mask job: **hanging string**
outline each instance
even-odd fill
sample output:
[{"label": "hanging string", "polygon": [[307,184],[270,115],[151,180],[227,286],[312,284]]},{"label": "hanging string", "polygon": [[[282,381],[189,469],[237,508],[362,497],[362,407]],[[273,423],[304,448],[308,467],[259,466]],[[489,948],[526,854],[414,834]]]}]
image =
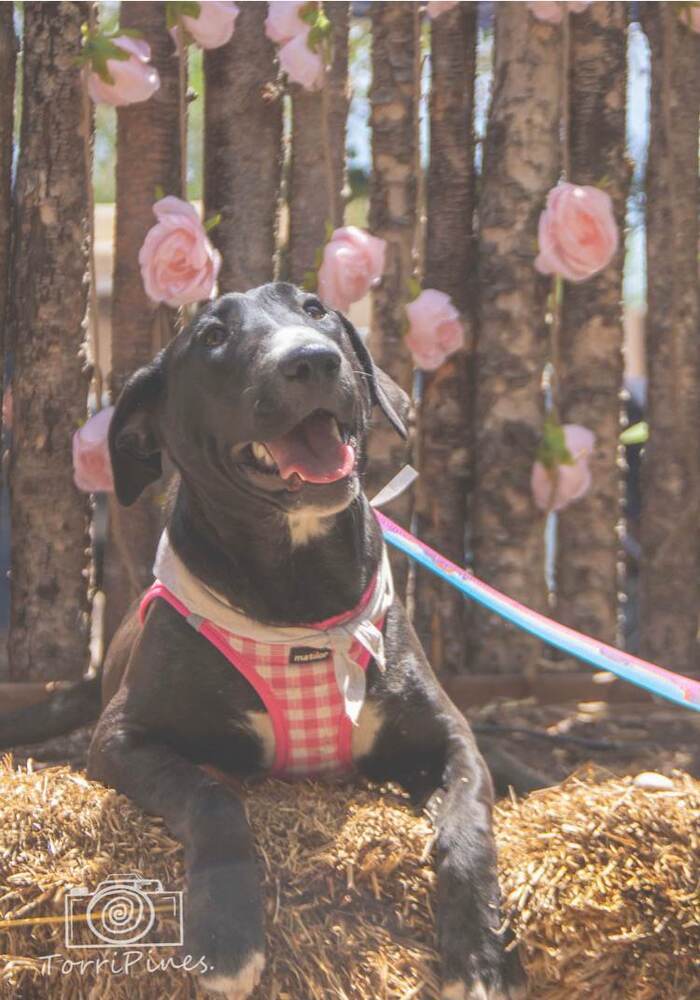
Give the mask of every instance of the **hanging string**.
[{"label": "hanging string", "polygon": [[[564,284],[563,279],[560,275],[555,275],[552,280],[551,289],[549,364],[545,384],[548,391],[545,403],[549,417],[557,424],[561,423],[559,407],[559,381],[561,366],[561,354],[560,347],[563,316]],[[571,47],[571,28],[570,15],[567,4],[562,4],[563,10],[562,30],[561,89],[561,116],[562,159],[561,180],[570,182],[571,174],[571,151],[570,142],[571,120],[570,97]],[[559,465],[554,465],[549,471],[551,489],[548,509],[551,514],[555,500],[559,477]]]},{"label": "hanging string", "polygon": [[[88,201],[88,267],[89,285],[88,336],[92,365],[92,386],[95,398],[95,411],[101,411],[104,381],[101,363],[99,324],[99,307],[97,285],[95,245],[95,201],[93,179],[92,120],[92,104],[88,91],[88,73],[83,71],[82,85],[85,171]],[[88,23],[90,35],[96,31],[96,4],[90,3],[88,13]]]}]

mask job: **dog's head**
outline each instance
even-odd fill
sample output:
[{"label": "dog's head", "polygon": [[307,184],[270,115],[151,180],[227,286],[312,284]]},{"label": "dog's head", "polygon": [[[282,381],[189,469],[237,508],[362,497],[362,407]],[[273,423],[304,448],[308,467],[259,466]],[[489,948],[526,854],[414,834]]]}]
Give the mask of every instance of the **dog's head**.
[{"label": "dog's head", "polygon": [[235,502],[237,496],[292,513],[309,509],[325,515],[344,509],[357,496],[371,409],[376,404],[401,436],[405,437],[409,397],[376,366],[354,327],[340,313],[326,309],[317,297],[286,283],[271,283],[246,293],[225,295],[207,305],[152,363],[129,379],[118,401],[110,429],[109,443],[117,498],[128,506],[161,474],[161,451],[166,450],[185,482],[205,496]]}]

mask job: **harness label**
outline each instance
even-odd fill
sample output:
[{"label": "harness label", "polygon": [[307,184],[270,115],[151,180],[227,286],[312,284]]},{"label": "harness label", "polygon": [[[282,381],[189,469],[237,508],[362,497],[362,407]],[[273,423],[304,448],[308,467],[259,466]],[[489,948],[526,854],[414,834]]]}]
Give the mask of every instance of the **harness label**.
[{"label": "harness label", "polygon": [[312,663],[321,662],[330,658],[333,651],[329,648],[299,647],[294,647],[290,649],[289,660],[289,664]]}]

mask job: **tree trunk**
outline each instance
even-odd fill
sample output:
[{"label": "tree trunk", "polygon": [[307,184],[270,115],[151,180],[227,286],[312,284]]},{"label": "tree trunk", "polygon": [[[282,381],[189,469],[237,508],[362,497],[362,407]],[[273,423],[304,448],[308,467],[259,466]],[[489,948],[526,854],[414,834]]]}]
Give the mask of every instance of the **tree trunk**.
[{"label": "tree trunk", "polygon": [[85,418],[88,383],[82,357],[87,284],[88,185],[86,145],[90,140],[91,123],[86,119],[80,71],[74,60],[80,49],[81,23],[87,19],[87,3],[24,4],[23,95],[21,141],[16,190],[17,222],[13,268],[14,425],[10,475],[12,539],[11,568],[10,672],[12,680],[80,678],[88,664],[87,567],[88,496],[79,492],[73,482],[71,436]]},{"label": "tree trunk", "polygon": [[[423,286],[447,292],[464,317],[468,349],[451,356],[436,373],[425,374],[419,427],[420,439],[417,502],[421,538],[459,565],[464,564],[466,497],[471,462],[469,401],[472,397],[469,375],[469,350],[473,328],[473,290],[474,250],[472,221],[474,210],[474,142],[473,121],[476,48],[476,4],[460,3],[455,9],[445,12],[431,26],[430,162],[427,177],[427,233]],[[434,668],[440,672],[456,672],[463,668],[465,644],[465,607],[463,597],[448,585],[418,567],[416,581],[416,626]]]},{"label": "tree trunk", "polygon": [[[596,447],[591,460],[592,484],[586,496],[559,515],[558,528],[556,589],[557,617],[567,625],[614,645],[618,640],[618,580],[619,546],[618,527],[621,516],[620,431],[620,396],[623,374],[622,286],[624,259],[624,238],[614,259],[604,271],[582,285],[565,285],[559,381],[561,418],[565,422],[585,425],[596,434]],[[620,233],[624,233],[629,170],[625,156],[626,70],[626,7],[618,2],[599,2],[571,19],[570,136],[572,183],[601,187],[611,196]]]},{"label": "tree trunk", "polygon": [[[289,177],[289,232],[288,265],[289,280],[300,285],[308,272],[315,270],[316,255],[325,242],[327,221],[334,228],[342,224],[344,209],[346,126],[348,107],[348,48],[349,4],[344,1],[325,5],[333,30],[333,60],[326,84],[322,91],[311,92],[296,84],[291,85],[292,113],[291,154]],[[332,172],[332,191],[328,191],[328,175]],[[327,108],[328,116],[327,129],[324,119]]]},{"label": "tree trunk", "polygon": [[[544,317],[550,282],[535,271],[538,220],[549,189],[556,183],[559,170],[559,135],[562,62],[562,29],[536,21],[525,4],[498,4],[496,8],[494,89],[486,141],[480,209],[480,323],[477,346],[475,473],[473,524],[474,567],[478,577],[540,611],[546,608],[544,569],[544,518],[532,501],[529,482],[543,421],[541,378],[548,351]],[[472,638],[476,645],[472,668],[477,672],[507,672],[534,668],[540,656],[541,643],[479,609],[474,613]]]},{"label": "tree trunk", "polygon": [[[180,168],[178,59],[174,56],[174,44],[166,29],[165,3],[132,2],[121,5],[120,22],[122,28],[139,31],[151,47],[151,61],[160,74],[161,88],[147,101],[117,109],[116,224],[112,310],[111,394],[115,400],[127,378],[139,367],[149,361],[168,339],[169,316],[165,323],[156,323],[156,308],[144,291],[138,260],[139,250],[149,229],[156,223],[152,210],[159,187],[166,194],[181,196]],[[137,503],[128,509],[120,507],[115,497],[110,497],[110,533],[105,562],[106,590],[106,641],[110,638],[131,603],[151,580],[153,559],[162,522],[161,499],[165,487],[163,479],[149,488]],[[167,316],[164,306],[160,316]]]},{"label": "tree trunk", "polygon": [[[12,200],[11,190],[13,143],[16,41],[13,23],[13,4],[0,5],[0,94],[2,98],[0,105],[0,397],[4,378],[6,329],[9,283]],[[2,418],[0,412],[0,436],[2,432]]]},{"label": "tree trunk", "polygon": [[265,35],[266,4],[247,3],[241,6],[233,37],[227,44],[204,53],[205,85],[205,153],[204,186],[205,215],[208,219],[220,212],[222,221],[209,234],[222,255],[219,288],[221,292],[244,291],[274,279],[282,147],[282,100],[275,93],[275,48]]},{"label": "tree trunk", "polygon": [[[373,290],[370,346],[376,363],[410,394],[412,384],[413,361],[404,341],[406,325],[405,306],[410,297],[409,284],[414,272],[414,254],[417,220],[418,134],[418,113],[420,89],[420,29],[418,4],[398,2],[375,2],[371,4],[372,27],[372,82],[370,92],[372,139],[372,167],[369,220],[372,234],[387,241],[385,269],[381,284]],[[370,496],[384,485],[406,462],[407,448],[382,417],[378,416],[369,443],[369,466],[366,477],[366,487]],[[388,514],[407,526],[411,504],[406,496],[386,507]],[[407,570],[405,557],[391,554],[398,594],[403,594]]]},{"label": "tree trunk", "polygon": [[697,438],[700,421],[700,305],[698,287],[698,118],[700,111],[700,37],[688,29],[670,3],[642,4],[643,23],[652,51],[651,128],[646,181],[648,306],[647,321],[648,407],[650,437],[644,451],[641,526],[640,618],[642,655],[673,670],[688,672],[697,668],[697,632],[700,591],[700,557],[698,533],[700,514],[700,455]]}]

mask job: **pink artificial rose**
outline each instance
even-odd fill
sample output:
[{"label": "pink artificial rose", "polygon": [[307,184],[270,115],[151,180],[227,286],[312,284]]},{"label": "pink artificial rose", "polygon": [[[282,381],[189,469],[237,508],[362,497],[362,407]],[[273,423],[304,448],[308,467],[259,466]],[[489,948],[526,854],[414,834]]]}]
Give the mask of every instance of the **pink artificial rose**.
[{"label": "pink artificial rose", "polygon": [[168,196],[155,203],[152,209],[158,221],[148,232],[139,253],[139,261],[144,287],[150,299],[175,307],[201,301],[212,296],[222,257],[212,246],[196,211],[190,204],[174,196]]},{"label": "pink artificial rose", "polygon": [[323,259],[318,274],[318,289],[320,297],[331,308],[346,312],[352,303],[359,301],[381,277],[385,263],[386,242],[354,226],[349,226],[336,230],[324,248]]},{"label": "pink artificial rose", "polygon": [[449,295],[434,289],[424,289],[417,298],[406,306],[406,311],[409,321],[409,331],[406,337],[406,342],[412,354],[416,367],[429,371],[437,369],[450,355],[464,346],[464,328],[457,310],[453,304]]},{"label": "pink artificial rose", "polygon": [[685,24],[695,33],[700,33],[700,8],[694,4],[689,7],[684,6],[679,12],[679,15]]},{"label": "pink artificial rose", "polygon": [[290,0],[282,0],[278,2],[273,1],[268,4],[268,12],[265,22],[265,30],[268,38],[278,45],[283,45],[298,35],[308,30],[308,26],[301,20],[298,14],[305,1],[297,2]]},{"label": "pink artificial rose", "polygon": [[[235,2],[218,2],[218,0],[204,0],[200,4],[200,12],[196,18],[188,15],[181,15],[182,22],[187,32],[202,49],[214,49],[226,44],[232,37],[239,8]],[[171,31],[175,44],[179,46],[178,29],[176,25]]]},{"label": "pink artificial rose", "polygon": [[73,435],[72,448],[74,479],[77,488],[85,492],[112,492],[114,488],[108,444],[108,433],[114,407],[110,406],[100,411],[93,416]]},{"label": "pink artificial rose", "polygon": [[591,484],[591,475],[588,463],[595,444],[595,436],[590,430],[582,426],[566,423],[563,427],[565,444],[574,461],[572,465],[562,464],[550,471],[539,460],[534,463],[531,476],[531,489],[536,505],[545,512],[561,510],[585,495]]},{"label": "pink artificial rose", "polygon": [[567,7],[571,13],[580,13],[590,6],[590,0],[572,0],[568,3],[562,2],[548,2],[548,0],[533,0],[527,4],[530,11],[536,19],[546,23],[557,24],[562,23],[565,7]]},{"label": "pink artificial rose", "polygon": [[460,0],[429,0],[426,6],[426,13],[431,20],[435,20],[437,18],[443,13],[455,7]]},{"label": "pink artificial rose", "polygon": [[618,229],[614,216],[612,202],[608,194],[595,187],[561,183],[549,192],[545,209],[540,216],[538,234],[539,252],[534,265],[542,274],[557,274],[573,282],[584,281],[607,266],[616,252],[618,244]]},{"label": "pink artificial rose", "polygon": [[110,84],[104,81],[95,71],[87,70],[87,85],[90,98],[96,103],[104,103],[117,107],[125,106],[147,100],[160,88],[160,79],[157,70],[149,64],[151,53],[150,46],[145,41],[127,36],[119,36],[112,39],[114,45],[130,54],[128,60],[107,59],[107,67],[114,82]]},{"label": "pink artificial rose", "polygon": [[291,81],[296,83],[308,90],[317,90],[323,86],[325,71],[323,61],[319,53],[311,50],[308,44],[308,38],[310,31],[310,27],[304,25],[304,30],[282,45],[278,51],[278,57],[281,69],[285,72]]}]

